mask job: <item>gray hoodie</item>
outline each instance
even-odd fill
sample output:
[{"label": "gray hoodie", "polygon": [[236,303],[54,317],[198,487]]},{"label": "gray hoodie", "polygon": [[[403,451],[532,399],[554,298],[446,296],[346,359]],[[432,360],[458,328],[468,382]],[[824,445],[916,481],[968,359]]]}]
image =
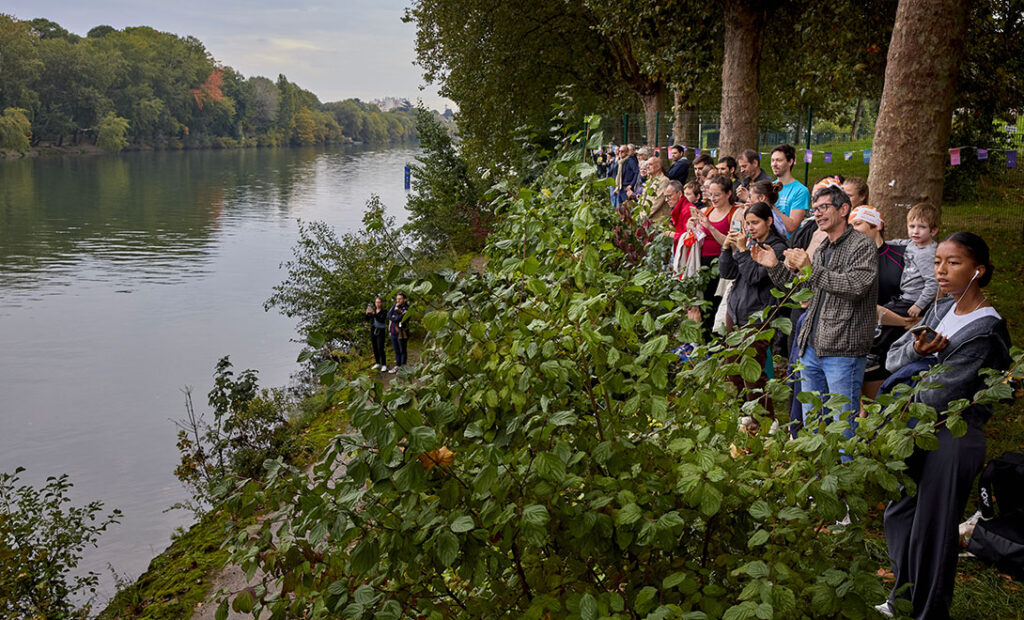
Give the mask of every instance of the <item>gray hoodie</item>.
[{"label": "gray hoodie", "polygon": [[[973,400],[976,393],[985,387],[984,378],[979,375],[979,371],[985,368],[1005,370],[1010,366],[1010,339],[1005,319],[985,316],[966,325],[951,338],[947,347],[937,354],[938,363],[950,368],[930,379],[943,386],[919,393],[916,400],[932,407],[940,413],[946,410],[949,403],[959,399]],[[923,359],[914,349],[914,335],[908,331],[893,344],[887,355],[886,367],[891,373],[910,363]],[[922,324],[937,326],[942,317],[954,307],[954,300],[949,296],[938,301],[926,312]],[[979,426],[985,423],[992,414],[992,406],[975,404],[962,413],[965,421]]]}]

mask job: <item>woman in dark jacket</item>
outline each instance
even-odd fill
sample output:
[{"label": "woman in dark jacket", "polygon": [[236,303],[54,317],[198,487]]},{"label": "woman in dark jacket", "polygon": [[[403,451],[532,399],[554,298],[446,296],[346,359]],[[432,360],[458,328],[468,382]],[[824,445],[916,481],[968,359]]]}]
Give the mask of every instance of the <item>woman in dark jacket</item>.
[{"label": "woman in dark jacket", "polygon": [[371,369],[382,371],[387,370],[386,357],[385,336],[387,329],[387,311],[384,306],[382,297],[377,296],[374,301],[373,305],[367,306],[365,319],[370,325],[370,336],[375,362]]},{"label": "woman in dark jacket", "polygon": [[[941,292],[950,295],[931,305],[922,322],[933,329],[915,334],[908,332],[891,346],[885,363],[895,378],[937,362],[948,369],[928,378],[942,387],[920,391],[914,399],[934,408],[941,416],[934,429],[939,448],[932,450],[917,449],[906,461],[907,473],[917,484],[917,492],[890,503],[884,514],[885,535],[895,577],[892,600],[901,586],[912,584],[904,596],[911,598],[915,619],[949,619],[958,555],[958,527],[974,480],[984,464],[986,449],[983,427],[992,413],[992,406],[975,403],[960,413],[967,426],[966,434],[955,438],[943,422],[950,403],[960,399],[973,400],[977,392],[987,386],[979,371],[985,368],[1007,370],[1010,364],[1010,341],[1005,320],[992,308],[980,290],[991,280],[993,272],[987,244],[975,234],[959,232],[947,237],[936,249],[935,273]],[[892,609],[888,601],[876,609],[891,616]]]},{"label": "woman in dark jacket", "polygon": [[396,360],[396,364],[390,371],[392,374],[397,372],[399,367],[404,366],[407,362],[407,347],[408,335],[405,318],[409,306],[404,293],[396,293],[396,303],[388,313],[388,320],[390,337],[394,348]]},{"label": "woman in dark jacket", "polygon": [[[740,327],[745,326],[752,316],[776,302],[770,291],[773,287],[767,268],[754,261],[748,249],[754,244],[771,247],[780,261],[784,260],[783,253],[788,247],[786,241],[776,233],[773,223],[772,209],[767,203],[759,202],[747,208],[744,214],[746,233],[733,229],[727,236],[723,245],[719,265],[721,277],[735,280],[728,297],[727,310],[731,324]],[[751,391],[763,388],[768,377],[763,373],[756,382],[747,382],[737,375],[730,378],[738,389],[746,387],[751,400],[758,397]],[[756,352],[756,360],[764,369],[767,356],[769,340],[758,340],[753,345]],[[762,395],[762,403],[769,412],[773,412],[772,400],[766,395]]]}]

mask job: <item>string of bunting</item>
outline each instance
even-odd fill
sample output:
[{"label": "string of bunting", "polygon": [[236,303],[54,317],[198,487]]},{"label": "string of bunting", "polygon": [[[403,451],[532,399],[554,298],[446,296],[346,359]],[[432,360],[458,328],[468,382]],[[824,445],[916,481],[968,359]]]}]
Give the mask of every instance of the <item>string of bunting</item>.
[{"label": "string of bunting", "polygon": [[[1005,164],[1007,168],[1017,168],[1017,150],[983,148],[972,146],[949,148],[950,165],[956,166],[961,164],[963,151],[974,149],[978,160],[988,160],[990,154],[998,152],[1005,152]],[[843,158],[847,161],[852,160],[855,154],[860,153],[864,164],[869,164],[872,156],[872,149],[863,149],[843,152]],[[815,151],[811,149],[804,149],[804,163],[812,163]],[[695,157],[701,157],[703,149],[681,145],[685,152],[693,150]],[[824,163],[832,163],[834,152],[826,151],[822,152]],[[710,148],[709,153],[712,158],[717,158],[717,148]],[[771,154],[766,152],[760,152],[762,158]]]}]

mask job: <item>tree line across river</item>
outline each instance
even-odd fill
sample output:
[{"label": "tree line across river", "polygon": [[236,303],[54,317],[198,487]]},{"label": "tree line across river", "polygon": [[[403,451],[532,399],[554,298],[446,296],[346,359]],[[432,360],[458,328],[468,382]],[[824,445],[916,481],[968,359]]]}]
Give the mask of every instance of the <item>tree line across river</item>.
[{"label": "tree line across river", "polygon": [[279,75],[275,81],[261,76],[246,77],[215,60],[197,38],[163,32],[144,26],[115,29],[109,26],[95,26],[83,38],[44,18],[22,20],[0,13],[0,56],[3,60],[0,85],[0,148],[25,152],[30,146],[98,144],[113,151],[132,146],[144,148],[212,148],[329,144],[352,140],[372,144],[395,143],[415,138],[415,110],[408,104],[383,113],[377,106],[354,99],[322,104],[316,95]]}]

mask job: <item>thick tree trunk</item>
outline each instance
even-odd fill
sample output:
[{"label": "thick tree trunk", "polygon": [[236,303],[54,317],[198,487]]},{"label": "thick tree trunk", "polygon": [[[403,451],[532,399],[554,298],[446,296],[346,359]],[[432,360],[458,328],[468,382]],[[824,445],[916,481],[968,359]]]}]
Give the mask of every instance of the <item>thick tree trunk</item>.
[{"label": "thick tree trunk", "polygon": [[687,104],[685,97],[677,88],[674,93],[674,99],[673,112],[674,116],[673,129],[673,139],[675,144],[687,146],[692,149],[696,147],[698,143],[699,118],[695,106]]},{"label": "thick tree trunk", "polygon": [[858,97],[853,121],[851,129],[851,140],[857,140],[858,135],[863,117],[864,107],[864,100],[862,97]]},{"label": "thick tree trunk", "polygon": [[662,110],[665,96],[665,85],[661,83],[651,84],[651,88],[638,93],[643,105],[645,118],[646,132],[646,144],[653,146],[665,146],[660,142],[663,142],[659,134],[668,127],[658,121],[658,113]]},{"label": "thick tree trunk", "polygon": [[958,0],[900,0],[889,50],[868,181],[871,203],[882,211],[888,236],[905,236],[905,212],[916,203],[926,201],[940,207],[943,191],[944,169],[950,134],[958,66],[964,51],[969,3]]},{"label": "thick tree trunk", "polygon": [[718,153],[737,157],[744,149],[758,149],[759,75],[762,40],[765,22],[765,11],[760,0],[726,0],[725,8],[724,54],[722,76],[721,133]]}]

